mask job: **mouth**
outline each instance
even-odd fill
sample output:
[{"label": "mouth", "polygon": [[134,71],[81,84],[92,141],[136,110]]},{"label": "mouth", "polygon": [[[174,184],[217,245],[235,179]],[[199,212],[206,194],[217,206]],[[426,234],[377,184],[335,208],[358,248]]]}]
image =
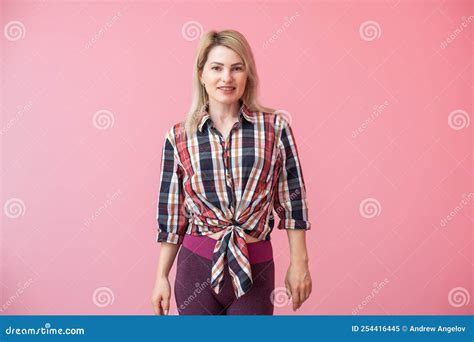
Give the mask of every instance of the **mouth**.
[{"label": "mouth", "polygon": [[230,87],[227,86],[223,87],[218,87],[219,90],[224,93],[231,93],[237,88],[233,87]]}]

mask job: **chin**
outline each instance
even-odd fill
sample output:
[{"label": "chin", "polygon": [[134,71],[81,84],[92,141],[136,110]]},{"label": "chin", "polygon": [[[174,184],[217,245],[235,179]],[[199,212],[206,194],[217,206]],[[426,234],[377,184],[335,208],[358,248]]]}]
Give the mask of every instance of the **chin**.
[{"label": "chin", "polygon": [[218,97],[217,96],[216,101],[224,104],[232,104],[238,101],[240,99],[236,97],[234,98],[233,96],[232,98],[223,96],[222,97]]}]

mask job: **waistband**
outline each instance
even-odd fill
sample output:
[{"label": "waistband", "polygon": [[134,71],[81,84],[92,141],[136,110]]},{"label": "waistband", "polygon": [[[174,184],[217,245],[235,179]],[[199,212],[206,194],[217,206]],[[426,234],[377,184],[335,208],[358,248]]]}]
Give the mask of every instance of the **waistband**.
[{"label": "waistband", "polygon": [[[183,241],[183,246],[195,253],[207,259],[212,260],[213,251],[217,240],[211,238],[207,236],[198,236],[186,234]],[[249,260],[251,264],[254,264],[269,261],[273,259],[273,252],[272,245],[270,240],[247,243],[247,246],[249,254]]]}]

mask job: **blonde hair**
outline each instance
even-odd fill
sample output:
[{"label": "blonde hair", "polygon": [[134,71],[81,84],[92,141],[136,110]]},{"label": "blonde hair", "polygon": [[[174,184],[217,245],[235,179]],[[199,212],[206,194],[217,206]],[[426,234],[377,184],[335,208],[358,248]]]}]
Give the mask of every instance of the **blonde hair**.
[{"label": "blonde hair", "polygon": [[242,59],[248,75],[245,90],[240,100],[245,104],[250,111],[265,112],[273,112],[276,110],[260,105],[258,101],[258,88],[259,82],[255,62],[251,48],[246,39],[240,32],[233,30],[229,30],[217,31],[213,30],[208,32],[202,37],[198,46],[193,69],[192,94],[192,103],[184,122],[185,131],[189,134],[193,134],[197,131],[197,127],[202,117],[201,113],[208,103],[208,96],[206,91],[199,78],[199,74],[203,69],[211,49],[216,46],[223,46],[231,49],[237,53]]}]

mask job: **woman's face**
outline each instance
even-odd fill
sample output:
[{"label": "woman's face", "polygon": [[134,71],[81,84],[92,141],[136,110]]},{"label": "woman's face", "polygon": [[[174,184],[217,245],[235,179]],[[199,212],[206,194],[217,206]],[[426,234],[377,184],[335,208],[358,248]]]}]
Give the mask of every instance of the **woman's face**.
[{"label": "woman's face", "polygon": [[243,62],[239,55],[233,50],[223,46],[216,46],[210,50],[208,57],[201,74],[201,83],[205,83],[205,88],[211,102],[213,101],[225,104],[231,104],[238,101],[244,93],[247,79],[247,73]]}]

